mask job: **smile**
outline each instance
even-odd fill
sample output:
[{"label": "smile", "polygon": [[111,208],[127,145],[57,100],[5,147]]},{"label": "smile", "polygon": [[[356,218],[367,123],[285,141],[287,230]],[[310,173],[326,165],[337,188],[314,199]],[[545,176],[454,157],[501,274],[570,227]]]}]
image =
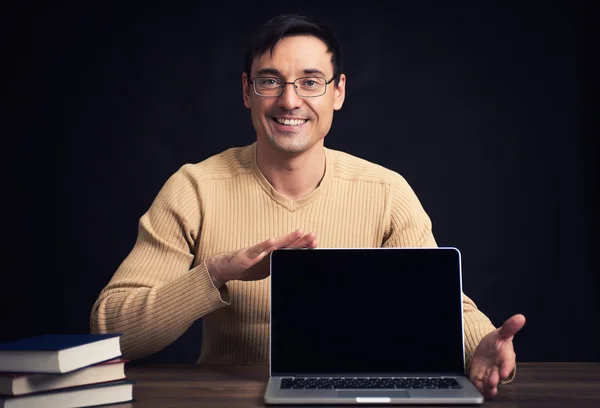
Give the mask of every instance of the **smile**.
[{"label": "smile", "polygon": [[309,120],[305,119],[297,119],[277,118],[273,118],[273,120],[280,124],[288,126],[299,126],[307,122]]}]

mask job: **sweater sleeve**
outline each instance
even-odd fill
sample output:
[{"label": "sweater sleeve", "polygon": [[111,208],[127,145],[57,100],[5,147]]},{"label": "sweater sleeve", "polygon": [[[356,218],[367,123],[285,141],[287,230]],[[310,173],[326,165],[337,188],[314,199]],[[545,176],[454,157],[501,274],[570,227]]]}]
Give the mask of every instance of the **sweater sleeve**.
[{"label": "sweater sleeve", "polygon": [[[413,190],[404,178],[398,176],[395,183],[390,186],[390,197],[386,214],[387,220],[385,224],[387,228],[384,235],[383,247],[438,247],[432,232],[432,224],[422,205]],[[465,359],[467,370],[474,352],[482,338],[492,331],[496,329],[490,320],[477,306],[473,300],[463,294],[463,313],[465,348]],[[509,379],[503,383],[512,381],[514,374],[514,370]]]},{"label": "sweater sleeve", "polygon": [[229,295],[225,284],[218,290],[213,284],[203,260],[195,261],[196,245],[201,229],[201,203],[199,189],[191,170],[191,165],[185,165],[168,179],[145,214],[140,218],[137,238],[132,250],[120,265],[93,305],[90,317],[90,329],[92,333],[122,333],[121,346],[124,357],[130,359],[139,359],[159,351],[177,339],[198,319],[211,312],[229,304]]}]

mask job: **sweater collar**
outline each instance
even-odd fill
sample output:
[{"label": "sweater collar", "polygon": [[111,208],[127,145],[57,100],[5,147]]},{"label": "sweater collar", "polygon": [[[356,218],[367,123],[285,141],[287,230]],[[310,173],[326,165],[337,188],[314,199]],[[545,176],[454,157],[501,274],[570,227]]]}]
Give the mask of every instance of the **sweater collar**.
[{"label": "sweater collar", "polygon": [[330,183],[331,175],[333,168],[333,162],[330,150],[324,147],[325,155],[325,172],[323,177],[317,188],[308,195],[298,200],[294,200],[286,197],[281,194],[273,187],[260,170],[257,161],[257,142],[249,146],[248,153],[251,157],[252,169],[253,173],[262,189],[268,194],[270,198],[290,211],[295,211],[307,205],[325,193]]}]

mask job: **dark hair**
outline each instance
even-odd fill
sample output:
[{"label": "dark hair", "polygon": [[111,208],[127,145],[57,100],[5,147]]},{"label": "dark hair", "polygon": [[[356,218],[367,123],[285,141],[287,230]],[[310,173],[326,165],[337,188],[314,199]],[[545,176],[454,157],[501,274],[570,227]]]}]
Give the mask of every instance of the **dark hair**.
[{"label": "dark hair", "polygon": [[264,24],[253,36],[247,51],[245,61],[245,70],[249,79],[252,63],[255,59],[268,51],[272,54],[278,42],[282,39],[289,36],[302,35],[312,36],[318,38],[326,44],[328,51],[332,54],[331,61],[336,85],[338,84],[340,74],[343,73],[343,69],[341,49],[337,39],[331,28],[313,19],[297,14],[287,14],[274,17]]}]

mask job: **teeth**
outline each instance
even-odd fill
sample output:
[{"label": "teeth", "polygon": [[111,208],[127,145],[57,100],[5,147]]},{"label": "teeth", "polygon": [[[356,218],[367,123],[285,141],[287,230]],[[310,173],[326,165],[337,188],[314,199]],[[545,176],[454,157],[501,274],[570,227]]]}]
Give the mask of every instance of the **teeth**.
[{"label": "teeth", "polygon": [[279,118],[275,118],[275,119],[278,123],[286,125],[297,126],[302,124],[306,122],[308,120],[302,119],[293,119]]}]

